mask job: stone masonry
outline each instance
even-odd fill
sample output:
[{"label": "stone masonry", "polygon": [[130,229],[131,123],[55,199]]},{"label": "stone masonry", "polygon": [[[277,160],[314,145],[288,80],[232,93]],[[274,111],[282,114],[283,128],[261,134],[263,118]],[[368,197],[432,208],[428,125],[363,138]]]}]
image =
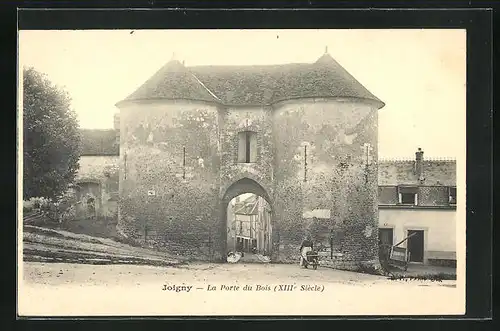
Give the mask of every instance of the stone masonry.
[{"label": "stone masonry", "polygon": [[[226,208],[231,199],[242,193],[255,193],[265,198],[272,208],[273,262],[297,262],[300,243],[306,233],[313,234],[315,242],[326,242],[333,235],[337,252],[338,268],[355,269],[363,264],[378,265],[377,134],[378,110],[385,105],[361,85],[329,55],[325,54],[314,63],[264,66],[187,67],[176,61],[170,61],[136,91],[116,105],[120,109],[119,214],[118,231],[123,235],[139,242],[147,236],[155,237],[155,243],[204,260],[224,261],[226,253]],[[257,138],[254,147],[256,158],[251,162],[238,162],[240,132],[253,132]]]}]

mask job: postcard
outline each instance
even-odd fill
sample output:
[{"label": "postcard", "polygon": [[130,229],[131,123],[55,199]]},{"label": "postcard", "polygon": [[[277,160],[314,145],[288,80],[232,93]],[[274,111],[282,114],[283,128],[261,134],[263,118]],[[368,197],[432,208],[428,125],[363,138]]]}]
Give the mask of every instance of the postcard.
[{"label": "postcard", "polygon": [[18,316],[248,316],[461,315],[465,313],[465,205],[466,31],[458,29],[224,30],[19,30],[18,202]]}]

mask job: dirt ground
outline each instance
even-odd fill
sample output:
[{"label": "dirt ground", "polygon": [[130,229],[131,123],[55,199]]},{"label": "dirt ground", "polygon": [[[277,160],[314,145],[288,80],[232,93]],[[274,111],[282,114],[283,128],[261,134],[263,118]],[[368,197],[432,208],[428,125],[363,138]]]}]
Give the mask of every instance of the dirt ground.
[{"label": "dirt ground", "polygon": [[254,263],[221,264],[197,263],[172,267],[164,267],[121,265],[100,265],[45,263],[38,263],[24,262],[24,277],[27,283],[51,285],[59,285],[73,283],[99,285],[127,284],[134,285],[167,280],[171,282],[187,281],[194,282],[221,282],[230,279],[240,283],[249,282],[281,282],[286,283],[291,282],[310,281],[351,284],[360,283],[366,284],[378,282],[386,282],[386,277],[329,269],[320,267],[316,270],[301,268],[297,265],[282,264]]},{"label": "dirt ground", "polygon": [[[253,263],[220,264],[198,263],[168,267],[141,266],[131,265],[102,265],[24,262],[24,278],[28,284],[60,285],[67,284],[108,285],[121,284],[137,285],[164,280],[171,282],[189,281],[194,282],[222,282],[230,279],[236,282],[280,282],[284,283],[309,281],[347,284],[356,285],[394,284],[398,282],[388,280],[387,277],[337,270],[321,267],[316,270],[300,268],[298,265],[288,264]],[[440,282],[424,281],[411,281],[410,284],[425,286],[443,286],[450,287],[455,286],[456,281],[444,281]]]},{"label": "dirt ground", "polygon": [[[107,315],[126,316],[205,315],[323,315],[452,314],[460,312],[463,293],[458,287],[456,281],[394,281],[384,277],[330,269],[320,267],[316,270],[304,269],[296,265],[270,264],[219,264],[199,263],[168,267],[121,265],[98,265],[25,262],[19,294],[20,314],[28,316],[91,316]],[[292,285],[292,291],[279,291],[279,285]],[[246,285],[252,290],[245,290]]]}]

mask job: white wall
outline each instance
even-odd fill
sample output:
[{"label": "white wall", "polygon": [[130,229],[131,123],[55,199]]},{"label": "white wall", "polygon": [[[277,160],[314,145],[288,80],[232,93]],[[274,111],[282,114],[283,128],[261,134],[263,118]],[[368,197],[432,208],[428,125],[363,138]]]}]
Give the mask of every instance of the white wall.
[{"label": "white wall", "polygon": [[[393,243],[395,244],[405,238],[408,230],[424,230],[424,260],[432,258],[455,259],[456,247],[456,210],[419,210],[397,209],[379,209],[379,228],[393,228]],[[401,246],[405,247],[406,242]]]}]

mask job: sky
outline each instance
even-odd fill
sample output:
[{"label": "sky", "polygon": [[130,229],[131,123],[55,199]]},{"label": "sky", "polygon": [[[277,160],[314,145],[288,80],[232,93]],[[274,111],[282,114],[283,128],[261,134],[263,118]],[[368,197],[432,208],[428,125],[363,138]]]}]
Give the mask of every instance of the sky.
[{"label": "sky", "polygon": [[417,148],[422,148],[427,157],[445,157],[456,158],[464,154],[465,147],[466,30],[441,30],[433,29],[391,30],[120,30],[19,31],[19,65],[32,67],[46,74],[51,81],[67,90],[72,98],[72,106],[77,112],[81,128],[113,128],[113,113],[118,111],[115,104],[130,94],[172,58],[185,62],[185,66],[202,65],[247,65],[315,62],[328,49],[329,54],[371,92],[387,104],[379,112],[379,158],[413,158]]}]

